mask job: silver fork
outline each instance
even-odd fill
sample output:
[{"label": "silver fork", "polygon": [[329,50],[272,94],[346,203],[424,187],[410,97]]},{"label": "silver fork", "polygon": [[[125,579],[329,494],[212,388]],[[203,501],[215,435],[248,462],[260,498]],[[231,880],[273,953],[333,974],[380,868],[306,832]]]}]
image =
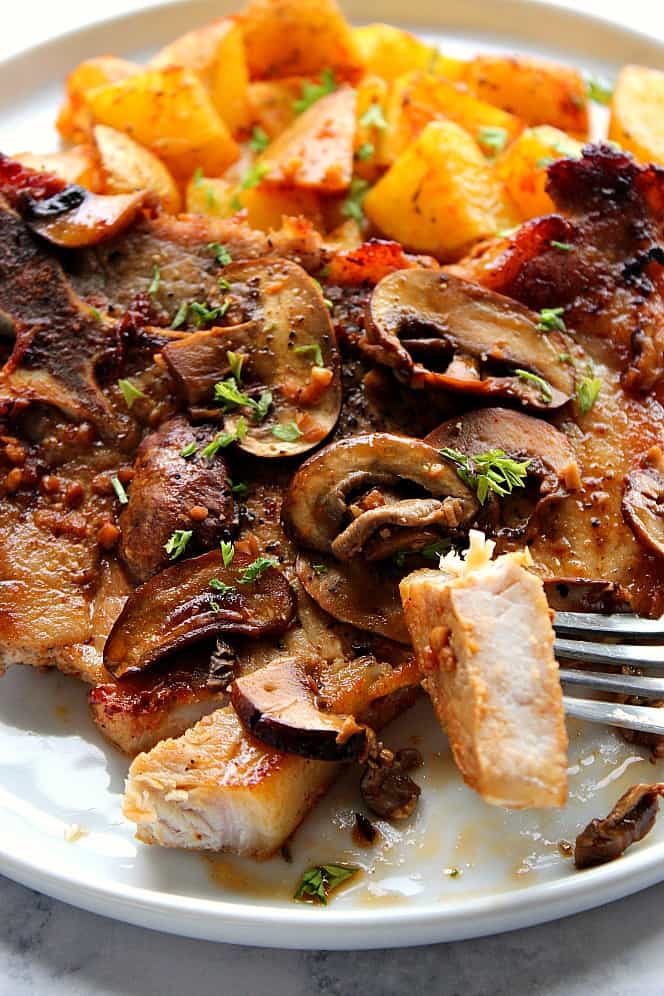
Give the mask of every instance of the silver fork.
[{"label": "silver fork", "polygon": [[[656,620],[646,619],[630,614],[602,615],[598,613],[582,613],[561,611],[555,613],[554,626],[556,633],[555,652],[558,659],[597,665],[627,666],[644,670],[664,669],[664,617]],[[577,718],[664,736],[664,708],[619,703],[564,695],[565,713]],[[611,674],[595,671],[560,668],[560,677],[563,685],[584,687],[600,691],[664,700],[664,678],[649,675]]]}]

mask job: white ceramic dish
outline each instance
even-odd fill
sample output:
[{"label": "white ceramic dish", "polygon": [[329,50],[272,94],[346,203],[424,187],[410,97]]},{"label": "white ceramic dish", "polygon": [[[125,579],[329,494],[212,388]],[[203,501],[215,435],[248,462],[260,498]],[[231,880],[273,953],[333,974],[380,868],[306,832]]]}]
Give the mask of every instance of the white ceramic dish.
[{"label": "white ceramic dish", "polygon": [[[350,831],[357,802],[351,780],[338,786],[299,830],[292,845],[293,864],[278,858],[264,864],[153,849],[137,844],[119,810],[126,760],[96,735],[85,706],[85,689],[60,675],[15,668],[3,679],[0,711],[0,871],[22,883],[89,910],[148,927],[202,938],[266,946],[309,948],[390,947],[477,936],[541,922],[592,907],[636,891],[664,878],[664,823],[620,861],[579,875],[559,852],[558,841],[572,838],[591,817],[604,813],[629,784],[662,776],[645,757],[608,730],[571,724],[571,796],[565,811],[553,814],[511,813],[486,806],[461,783],[424,701],[396,724],[388,739],[396,745],[416,741],[427,759],[422,774],[423,800],[417,816],[401,831],[383,824],[380,844],[368,850],[353,845]],[[0,148],[10,152],[25,148],[43,152],[55,143],[53,119],[64,76],[83,57],[108,51],[130,56],[166,42],[189,27],[218,15],[225,5],[217,0],[188,0],[122,17],[52,41],[0,64]],[[437,0],[410,0],[408,26],[441,41],[450,52],[488,46],[538,50],[609,74],[627,60],[662,65],[664,46],[610,24],[542,3],[453,0],[442,9]],[[366,870],[326,908],[303,907],[290,899],[299,875],[309,864],[340,860],[360,865]],[[402,5],[393,0],[347,4],[345,9],[358,22],[378,19],[402,24]],[[86,833],[69,843],[67,830],[76,823]]]}]

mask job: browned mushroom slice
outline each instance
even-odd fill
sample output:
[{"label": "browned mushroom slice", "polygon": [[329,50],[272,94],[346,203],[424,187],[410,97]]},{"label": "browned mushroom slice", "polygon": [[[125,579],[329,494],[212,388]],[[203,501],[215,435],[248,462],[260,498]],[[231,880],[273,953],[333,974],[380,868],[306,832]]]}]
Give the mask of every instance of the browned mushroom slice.
[{"label": "browned mushroom slice", "polygon": [[621,856],[627,848],[647,835],[654,826],[658,810],[659,796],[664,794],[664,783],[634,785],[623,794],[605,819],[593,819],[578,836],[576,840],[574,856],[576,867],[580,869],[587,868],[613,860]]},{"label": "browned mushroom slice", "polygon": [[225,462],[218,456],[212,461],[200,456],[200,450],[209,440],[209,432],[202,427],[194,429],[184,417],[177,417],[165,423],[155,432],[145,437],[139,448],[134,467],[134,475],[128,490],[128,502],[119,519],[122,532],[120,555],[135,579],[142,582],[167,565],[169,558],[164,546],[176,530],[189,530],[193,533],[187,551],[200,552],[210,548],[222,538],[225,529],[232,525],[233,503],[231,487]]},{"label": "browned mushroom slice", "polygon": [[575,379],[572,365],[561,361],[560,356],[570,352],[569,339],[558,330],[543,332],[539,326],[538,315],[517,302],[445,273],[422,269],[413,269],[391,273],[378,284],[369,302],[365,338],[360,343],[363,350],[376,361],[392,367],[400,378],[416,388],[440,388],[486,395],[512,397],[529,407],[551,410],[564,405],[573,396]]},{"label": "browned mushroom slice", "polygon": [[366,729],[357,724],[352,716],[324,712],[317,704],[318,691],[315,676],[316,662],[295,658],[278,660],[251,674],[237,679],[231,686],[231,703],[246,729],[259,740],[280,750],[316,760],[327,761],[345,761],[358,757],[366,746]]},{"label": "browned mushroom slice", "polygon": [[[295,541],[307,547],[324,552],[333,552],[339,559],[349,559],[373,542],[372,559],[378,559],[381,551],[376,545],[376,536],[387,544],[385,557],[394,552],[393,530],[403,531],[404,545],[409,545],[408,532],[431,526],[445,534],[463,527],[476,512],[478,504],[471,492],[435,448],[419,440],[383,433],[356,436],[330,445],[305,462],[294,476],[283,509],[284,526]],[[427,496],[399,494],[404,487],[421,489]],[[363,501],[356,498],[357,494],[365,494]]]},{"label": "browned mushroom slice", "polygon": [[249,359],[261,333],[260,325],[256,322],[250,322],[226,328],[214,328],[207,331],[192,332],[179,341],[166,344],[162,354],[175,381],[178,393],[190,406],[213,401],[215,384],[230,376],[231,370],[228,353],[236,353],[241,356],[243,373],[247,372]]},{"label": "browned mushroom slice", "polygon": [[65,248],[81,248],[97,244],[122,232],[133,223],[145,202],[146,194],[142,191],[126,194],[98,195],[78,187],[69,187],[61,194],[47,200],[30,202],[23,214],[25,221],[35,232],[55,245]]},{"label": "browned mushroom slice", "polygon": [[409,645],[410,639],[404,620],[398,585],[403,572],[396,571],[394,567],[385,563],[375,566],[359,560],[342,563],[325,556],[310,557],[299,555],[296,564],[297,576],[308,594],[318,605],[336,619],[366,631],[379,634],[399,643]]},{"label": "browned mushroom slice", "polygon": [[104,665],[117,678],[131,670],[142,670],[171,653],[204,638],[222,634],[234,634],[250,636],[278,635],[287,629],[295,614],[295,597],[287,580],[281,572],[271,566],[250,583],[243,583],[243,574],[252,559],[237,552],[231,567],[224,567],[221,551],[215,550],[199,557],[180,562],[156,575],[130,595],[108,638],[104,650]]},{"label": "browned mushroom slice", "polygon": [[614,582],[595,579],[568,577],[543,578],[544,589],[550,607],[556,611],[593,612],[609,613],[627,611],[630,606],[628,594],[622,587]]},{"label": "browned mushroom slice", "polygon": [[632,472],[627,476],[622,503],[623,515],[639,541],[661,557],[664,557],[664,459],[658,447],[649,454],[647,462],[643,468]]},{"label": "browned mushroom slice", "polygon": [[389,820],[401,820],[411,817],[422,790],[407,773],[421,766],[424,762],[420,753],[416,748],[408,748],[400,750],[395,753],[382,747],[374,756],[369,756],[360,786],[362,796],[368,808],[375,814]]},{"label": "browned mushroom slice", "polygon": [[532,529],[550,503],[558,501],[579,486],[580,478],[573,448],[564,434],[545,421],[513,410],[498,408],[488,408],[468,413],[445,422],[427,436],[424,441],[439,450],[452,449],[466,456],[474,457],[491,451],[501,450],[509,457],[527,463],[527,477],[534,487],[525,486],[498,502],[490,502],[483,518],[484,524],[494,533],[505,536],[519,536]]}]

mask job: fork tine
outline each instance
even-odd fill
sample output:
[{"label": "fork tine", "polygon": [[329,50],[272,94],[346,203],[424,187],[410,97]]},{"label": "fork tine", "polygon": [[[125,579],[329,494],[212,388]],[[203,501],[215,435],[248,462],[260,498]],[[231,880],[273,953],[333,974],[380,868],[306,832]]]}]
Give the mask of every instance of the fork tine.
[{"label": "fork tine", "polygon": [[605,724],[664,736],[664,709],[653,707],[622,704],[564,696],[564,705],[566,713],[570,716],[591,722]]},{"label": "fork tine", "polygon": [[583,613],[560,611],[555,613],[554,624],[556,631],[562,634],[574,633],[621,636],[627,638],[654,638],[658,636],[664,636],[664,617],[657,619],[647,619],[631,614],[623,614],[603,615],[599,613]]},{"label": "fork tine", "polygon": [[592,688],[602,691],[640,696],[648,698],[664,698],[664,677],[648,677],[619,674],[607,674],[582,670],[560,669],[560,681],[566,684]]},{"label": "fork tine", "polygon": [[566,660],[573,660],[595,664],[624,666],[629,665],[636,667],[664,667],[664,645],[629,645],[592,642],[558,638],[553,645],[557,657]]}]

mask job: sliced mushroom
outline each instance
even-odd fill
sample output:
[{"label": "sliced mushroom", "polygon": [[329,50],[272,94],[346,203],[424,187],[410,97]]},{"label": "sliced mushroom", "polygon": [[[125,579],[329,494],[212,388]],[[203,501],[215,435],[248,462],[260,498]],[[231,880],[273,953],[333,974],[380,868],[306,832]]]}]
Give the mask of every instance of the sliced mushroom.
[{"label": "sliced mushroom", "polygon": [[664,558],[664,458],[660,449],[656,447],[651,452],[643,468],[632,472],[627,476],[622,503],[623,515],[639,541],[659,556]]},{"label": "sliced mushroom", "polygon": [[120,555],[134,578],[143,582],[167,565],[169,558],[164,546],[176,530],[191,530],[193,534],[186,553],[200,552],[210,548],[219,541],[232,522],[234,503],[226,464],[218,454],[212,462],[196,452],[185,458],[187,447],[196,447],[198,451],[209,441],[209,431],[203,428],[193,428],[184,417],[177,417],[166,422],[155,432],[145,437],[138,450],[132,480],[128,490],[128,503],[120,516],[119,523],[122,532]]},{"label": "sliced mushroom", "polygon": [[408,772],[421,766],[423,762],[420,752],[412,747],[394,752],[381,747],[372,757],[370,754],[360,785],[362,796],[368,808],[375,814],[389,820],[402,820],[411,816],[417,804],[422,789],[413,781]]},{"label": "sliced mushroom", "polygon": [[565,404],[573,394],[575,381],[573,367],[560,359],[561,354],[570,353],[570,341],[561,331],[542,332],[538,327],[538,315],[517,302],[471,283],[435,270],[411,269],[393,273],[383,279],[374,290],[368,306],[365,337],[359,345],[372,359],[393,368],[398,377],[415,388],[440,388],[458,391],[515,398],[528,407],[552,410]]},{"label": "sliced mushroom", "polygon": [[232,566],[225,568],[219,549],[201,556],[180,562],[156,575],[131,594],[110,633],[104,649],[104,665],[117,678],[132,670],[142,670],[169,654],[204,638],[224,634],[254,636],[279,635],[287,629],[295,614],[295,597],[285,575],[271,566],[252,583],[244,584],[239,580],[252,558],[236,552]]},{"label": "sliced mushroom", "polygon": [[[431,526],[442,535],[460,529],[471,519],[478,507],[475,497],[435,448],[419,440],[383,433],[356,436],[330,445],[305,462],[294,476],[282,512],[284,526],[293,539],[306,547],[324,552],[332,552],[340,559],[350,559],[372,543],[371,559],[379,559],[382,553],[381,543],[385,543],[390,553],[394,552],[393,532],[404,531],[404,545],[408,545],[408,531]],[[420,488],[427,493],[426,497],[399,494],[396,488]],[[361,493],[368,497],[363,501],[355,497]],[[387,498],[381,495],[380,489],[386,489]]]},{"label": "sliced mushroom", "polygon": [[664,783],[634,785],[623,794],[605,819],[593,819],[576,838],[574,857],[576,868],[581,869],[605,863],[620,857],[631,844],[640,840],[648,834],[654,825],[658,810],[659,796],[664,794]]},{"label": "sliced mushroom", "polygon": [[409,645],[410,639],[404,620],[398,585],[403,572],[386,563],[375,565],[359,560],[342,563],[329,557],[319,555],[311,558],[305,555],[299,555],[296,564],[297,576],[308,594],[318,605],[336,619],[354,626],[361,630],[379,634],[399,643]]},{"label": "sliced mushroom", "polygon": [[498,408],[488,408],[468,413],[445,422],[426,437],[425,442],[439,450],[451,448],[466,456],[475,456],[494,450],[501,450],[511,458],[524,462],[528,461],[527,477],[536,486],[534,495],[531,488],[518,489],[500,501],[489,501],[483,512],[483,524],[495,534],[507,537],[516,537],[532,532],[537,522],[551,503],[559,501],[579,486],[580,478],[573,448],[564,434],[545,421],[513,410]]},{"label": "sliced mushroom", "polygon": [[297,658],[278,660],[255,672],[234,681],[230,689],[231,703],[243,724],[256,738],[277,749],[315,760],[328,761],[346,761],[358,757],[366,747],[366,729],[356,723],[352,716],[323,711],[317,702],[318,691],[315,676],[316,662]]},{"label": "sliced mushroom", "polygon": [[543,578],[544,589],[550,607],[556,611],[591,612],[611,613],[628,611],[630,604],[628,593],[619,585],[614,582],[596,579],[567,577]]},{"label": "sliced mushroom", "polygon": [[215,384],[231,376],[231,370],[228,353],[238,353],[243,359],[243,374],[248,371],[248,361],[261,334],[261,328],[258,322],[250,322],[226,328],[215,328],[205,331],[192,332],[179,341],[168,343],[163,350],[162,354],[175,381],[178,394],[188,405],[209,404],[213,401]]}]

